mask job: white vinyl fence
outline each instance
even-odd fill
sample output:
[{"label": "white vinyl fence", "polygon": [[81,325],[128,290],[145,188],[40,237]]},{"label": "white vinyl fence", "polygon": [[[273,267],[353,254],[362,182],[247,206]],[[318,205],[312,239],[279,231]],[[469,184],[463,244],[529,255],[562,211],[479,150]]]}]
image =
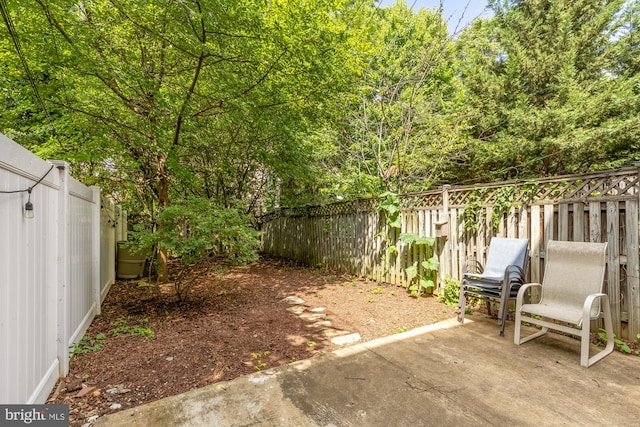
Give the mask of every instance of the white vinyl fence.
[{"label": "white vinyl fence", "polygon": [[[114,251],[120,211],[107,201],[101,200],[99,187],[86,187],[69,175],[69,166],[63,162],[43,160],[0,133],[0,404],[44,403],[59,377],[67,375],[69,367],[69,347],[81,339],[95,315],[100,313],[100,305],[115,279]],[[33,218],[27,218],[26,203],[31,201]]]}]

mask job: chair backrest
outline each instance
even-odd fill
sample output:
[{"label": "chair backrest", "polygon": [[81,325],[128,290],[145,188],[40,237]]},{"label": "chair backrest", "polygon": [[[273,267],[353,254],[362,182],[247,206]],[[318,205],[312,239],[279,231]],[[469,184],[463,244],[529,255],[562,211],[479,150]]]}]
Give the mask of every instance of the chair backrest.
[{"label": "chair backrest", "polygon": [[483,272],[483,276],[501,278],[504,276],[506,268],[510,265],[514,265],[518,266],[524,270],[526,265],[526,260],[528,252],[528,239],[493,237],[490,242],[489,250]]},{"label": "chair backrest", "polygon": [[[607,243],[553,241],[549,241],[546,252],[545,261],[545,271],[542,286],[542,302],[549,300],[558,301],[576,307],[582,307],[587,296],[591,294],[602,292],[603,282],[606,265],[606,251]],[[600,310],[599,305],[595,303],[591,313],[592,317],[597,316]]]}]

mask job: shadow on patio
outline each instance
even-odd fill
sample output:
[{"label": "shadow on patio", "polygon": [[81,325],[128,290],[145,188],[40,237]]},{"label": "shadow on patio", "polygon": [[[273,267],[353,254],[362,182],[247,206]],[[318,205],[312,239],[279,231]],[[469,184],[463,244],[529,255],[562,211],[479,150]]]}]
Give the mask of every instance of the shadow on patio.
[{"label": "shadow on patio", "polygon": [[149,404],[100,418],[95,426],[360,426],[527,425],[544,426],[630,425],[640,414],[640,359],[615,352],[588,369],[580,367],[580,342],[555,333],[518,347],[513,342],[513,322],[508,322],[505,337],[499,337],[496,320],[475,316],[461,326],[453,319],[386,338],[346,348],[330,354],[198,389]]}]

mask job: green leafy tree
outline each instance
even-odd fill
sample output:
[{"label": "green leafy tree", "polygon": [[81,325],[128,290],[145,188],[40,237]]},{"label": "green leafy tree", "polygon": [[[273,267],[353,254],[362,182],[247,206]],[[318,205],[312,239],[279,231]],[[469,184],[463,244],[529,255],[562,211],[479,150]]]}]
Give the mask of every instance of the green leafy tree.
[{"label": "green leafy tree", "polygon": [[442,15],[436,11],[423,9],[415,13],[402,1],[394,6],[376,10],[368,33],[372,47],[365,65],[363,77],[352,97],[347,99],[345,119],[323,135],[335,141],[335,145],[323,152],[322,163],[332,171],[333,185],[326,191],[345,197],[377,195],[384,191],[403,192],[425,189],[447,176],[448,167],[457,160],[459,147],[456,138],[459,122],[455,107],[461,100],[453,59],[453,46]]},{"label": "green leafy tree", "polygon": [[459,175],[463,180],[476,181],[579,172],[618,166],[631,159],[637,158],[638,140],[638,100],[637,79],[621,64],[634,64],[627,52],[634,50],[633,22],[637,22],[638,6],[622,0],[605,1],[595,0],[570,1],[566,0],[524,0],[520,1],[490,1],[496,17],[488,21],[480,19],[458,39],[458,50],[462,65],[461,74],[469,99],[465,110],[470,140],[467,160],[468,170]]},{"label": "green leafy tree", "polygon": [[187,299],[189,291],[199,276],[210,271],[210,263],[223,258],[235,265],[245,264],[258,258],[257,252],[259,247],[258,233],[252,225],[250,216],[238,209],[232,209],[217,205],[215,201],[205,198],[192,197],[187,200],[163,208],[158,215],[158,219],[164,226],[156,232],[145,230],[135,233],[137,246],[141,248],[155,246],[163,249],[180,258],[181,266],[173,282],[176,295],[181,302]]},{"label": "green leafy tree", "polygon": [[[164,226],[158,213],[173,203],[193,197],[211,198],[225,208],[255,209],[283,193],[292,198],[303,187],[289,184],[303,181],[309,174],[311,150],[304,136],[316,122],[323,119],[342,91],[350,87],[352,70],[357,69],[357,44],[351,22],[357,18],[362,1],[337,0],[299,4],[253,0],[229,3],[212,0],[97,0],[86,2],[36,0],[32,2],[9,2],[9,17],[23,43],[26,61],[43,79],[38,86],[46,109],[59,111],[54,127],[65,148],[60,150],[37,124],[42,118],[27,116],[38,112],[34,94],[29,92],[24,75],[13,76],[8,86],[22,89],[4,104],[11,104],[11,115],[0,121],[3,130],[10,128],[32,135],[16,140],[32,140],[42,154],[74,161],[82,175],[106,188],[116,200],[129,205],[157,231]],[[15,52],[0,58],[13,71],[21,70]],[[165,278],[168,252],[160,247],[160,277]]]}]

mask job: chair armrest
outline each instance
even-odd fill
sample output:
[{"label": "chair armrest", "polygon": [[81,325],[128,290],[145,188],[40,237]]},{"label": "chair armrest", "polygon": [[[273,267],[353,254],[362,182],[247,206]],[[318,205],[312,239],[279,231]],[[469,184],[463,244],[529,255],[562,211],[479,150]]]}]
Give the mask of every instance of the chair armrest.
[{"label": "chair armrest", "polygon": [[[594,293],[596,294],[591,294],[586,297],[583,307],[583,318],[582,316],[583,322],[592,319],[599,317],[597,316],[595,317],[591,316],[591,309],[595,301],[598,299],[602,300],[600,304],[609,304],[609,299],[607,294],[603,293]],[[602,310],[600,308],[599,312]]]},{"label": "chair armrest", "polygon": [[483,267],[481,263],[479,261],[475,260],[466,260],[464,266],[463,273],[465,274],[469,273],[476,274],[481,274],[483,271]]},{"label": "chair armrest", "polygon": [[526,283],[528,284],[523,284],[518,291],[518,293],[516,299],[516,311],[519,311],[523,301],[524,297],[524,296],[530,288],[538,288],[542,289],[542,284],[540,283]]},{"label": "chair armrest", "polygon": [[513,278],[519,279],[518,280],[522,283],[523,283],[525,279],[525,274],[523,268],[517,265],[509,265],[505,270],[505,283],[509,280]]}]

